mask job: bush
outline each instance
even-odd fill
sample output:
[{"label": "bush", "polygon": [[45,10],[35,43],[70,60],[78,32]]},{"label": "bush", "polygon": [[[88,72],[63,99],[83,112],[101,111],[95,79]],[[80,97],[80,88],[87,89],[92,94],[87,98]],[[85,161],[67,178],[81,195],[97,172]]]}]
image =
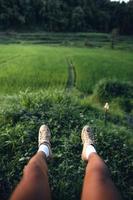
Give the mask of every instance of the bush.
[{"label": "bush", "polygon": [[121,98],[123,99],[120,99],[119,103],[121,108],[127,113],[130,113],[133,109],[133,102],[129,99],[125,98]]},{"label": "bush", "polygon": [[102,102],[109,101],[113,99],[114,98],[121,97],[128,98],[132,98],[133,96],[133,84],[132,84],[128,82],[121,82],[118,80],[108,80],[104,79],[100,81],[96,86],[95,91],[95,95],[97,96],[101,103]]}]

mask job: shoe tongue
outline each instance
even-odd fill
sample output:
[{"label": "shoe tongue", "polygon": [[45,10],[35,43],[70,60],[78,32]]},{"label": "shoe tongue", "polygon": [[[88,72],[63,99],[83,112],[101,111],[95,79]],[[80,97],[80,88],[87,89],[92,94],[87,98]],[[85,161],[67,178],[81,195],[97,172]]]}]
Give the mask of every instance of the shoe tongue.
[{"label": "shoe tongue", "polygon": [[90,144],[88,145],[93,144],[92,140],[91,139],[87,139],[89,140],[85,141],[85,144]]}]

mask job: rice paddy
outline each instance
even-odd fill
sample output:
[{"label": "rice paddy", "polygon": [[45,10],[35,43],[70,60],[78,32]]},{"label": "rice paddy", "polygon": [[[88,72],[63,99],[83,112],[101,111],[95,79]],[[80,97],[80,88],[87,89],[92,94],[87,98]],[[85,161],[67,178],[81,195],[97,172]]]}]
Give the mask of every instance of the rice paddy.
[{"label": "rice paddy", "polygon": [[3,44],[0,47],[0,94],[13,94],[19,91],[25,91],[28,87],[31,91],[35,91],[40,89],[55,88],[65,88],[69,78],[68,68],[69,66],[69,60],[73,64],[75,71],[76,76],[75,81],[76,88],[82,92],[89,93],[91,92],[98,81],[104,78],[112,79],[113,78],[123,81],[133,81],[133,59],[132,52],[120,50],[112,50],[108,48],[93,48],[53,46],[29,44],[11,44],[7,45]]}]

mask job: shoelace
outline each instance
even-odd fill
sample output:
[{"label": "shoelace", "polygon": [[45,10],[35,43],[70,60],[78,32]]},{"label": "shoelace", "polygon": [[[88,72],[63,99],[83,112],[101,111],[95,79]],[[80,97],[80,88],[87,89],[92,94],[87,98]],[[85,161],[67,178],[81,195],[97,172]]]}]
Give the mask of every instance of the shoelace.
[{"label": "shoelace", "polygon": [[[89,133],[90,132],[86,131],[84,133],[84,137],[85,141],[88,141],[89,139]],[[87,135],[86,133],[87,132]]]},{"label": "shoelace", "polygon": [[[91,140],[93,140],[93,136],[91,130],[89,129],[85,131],[84,134],[84,142],[87,143]],[[85,133],[86,131],[87,133],[88,134]]]}]

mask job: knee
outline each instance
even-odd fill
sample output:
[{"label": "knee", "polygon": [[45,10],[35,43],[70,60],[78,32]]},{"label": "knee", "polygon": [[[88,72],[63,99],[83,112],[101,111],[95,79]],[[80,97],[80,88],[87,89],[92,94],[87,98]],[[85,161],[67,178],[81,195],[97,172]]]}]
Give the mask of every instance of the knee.
[{"label": "knee", "polygon": [[106,165],[105,165],[97,164],[99,165],[95,165],[88,167],[87,166],[86,173],[90,173],[89,174],[90,179],[92,177],[94,179],[96,179],[100,181],[105,182],[110,179],[110,176],[108,168],[107,169]]},{"label": "knee", "polygon": [[39,178],[43,176],[42,175],[46,174],[44,172],[44,171],[38,164],[34,163],[30,163],[24,167],[24,177],[27,178],[34,179],[34,180]]}]

